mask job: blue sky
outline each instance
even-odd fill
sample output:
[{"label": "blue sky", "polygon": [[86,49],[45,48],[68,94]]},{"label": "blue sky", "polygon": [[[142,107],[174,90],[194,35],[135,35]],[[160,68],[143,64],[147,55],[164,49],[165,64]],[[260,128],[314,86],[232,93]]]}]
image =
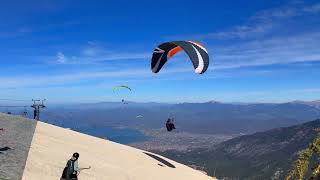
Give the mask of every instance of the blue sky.
[{"label": "blue sky", "polygon": [[[281,102],[295,100],[313,100],[320,99],[320,3],[316,1],[261,1],[215,1],[211,0],[185,1],[137,1],[131,2],[119,0],[106,2],[93,0],[87,1],[38,0],[16,1],[1,2],[0,11],[0,97],[19,99],[46,98],[51,102],[77,102],[118,101],[123,98],[133,101],[186,102],[200,102],[212,100],[231,102]],[[210,57],[210,67],[204,75],[195,74],[187,55],[181,53],[172,58],[158,74],[153,74],[150,69],[150,60],[153,49],[160,43],[173,40],[193,40],[201,43],[208,49]],[[126,84],[133,88],[132,94],[125,91],[115,94],[112,90],[112,86]]]}]

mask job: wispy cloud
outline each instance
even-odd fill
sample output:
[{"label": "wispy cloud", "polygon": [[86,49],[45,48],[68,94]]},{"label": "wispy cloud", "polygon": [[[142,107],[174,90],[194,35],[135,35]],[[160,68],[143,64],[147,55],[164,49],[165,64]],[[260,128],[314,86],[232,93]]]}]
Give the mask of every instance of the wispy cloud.
[{"label": "wispy cloud", "polygon": [[[278,36],[274,29],[285,28],[286,22],[291,18],[300,16],[320,13],[320,3],[306,5],[305,2],[297,5],[288,5],[284,7],[269,9],[258,12],[248,19],[246,23],[238,25],[227,31],[217,32],[199,35],[194,35],[193,39],[212,39],[229,40],[235,38],[242,39],[239,41],[209,48],[210,56],[212,60],[211,69],[221,69],[238,68],[252,66],[259,66],[275,64],[281,64],[301,62],[320,61],[320,33],[316,32],[302,32]],[[69,61],[63,64],[91,64],[114,60],[128,60],[137,59],[150,60],[151,52],[124,52],[112,50],[100,46],[95,42],[88,42],[88,46],[84,48],[77,54],[66,56],[63,57]],[[268,38],[262,37],[267,33],[276,35]]]},{"label": "wispy cloud", "polygon": [[317,14],[320,13],[320,3],[316,3],[311,5],[306,5],[304,3],[297,5],[290,5],[283,7],[271,9],[263,10],[258,12],[252,16],[243,24],[235,26],[227,30],[223,31],[194,35],[187,36],[192,39],[218,39],[222,40],[231,39],[236,39],[234,38],[242,39],[262,37],[266,34],[271,33],[275,29],[283,27],[283,23],[287,21],[291,18],[307,15]]},{"label": "wispy cloud", "polygon": [[291,18],[304,15],[320,13],[320,3],[301,7],[296,7],[292,6],[261,11],[252,16],[245,24],[237,26],[232,29],[228,31],[223,32],[211,33],[203,35],[203,37],[211,38],[216,39],[225,39],[238,38],[243,39],[251,37],[261,36],[265,34],[282,25],[284,20],[285,21]]},{"label": "wispy cloud", "polygon": [[[304,2],[296,3],[292,3],[282,7],[264,10],[257,12],[246,20],[243,24],[236,25],[229,29],[224,31],[192,35],[185,35],[182,39],[194,39],[206,42],[211,61],[209,71],[213,69],[225,69],[249,67],[270,65],[279,64],[285,64],[320,61],[320,25],[318,20],[312,21],[309,17],[320,13],[320,3],[308,4]],[[309,22],[315,22],[310,28],[305,25]],[[301,16],[307,19],[305,21],[301,20]]]},{"label": "wispy cloud", "polygon": [[[107,61],[126,60],[135,60],[133,59],[139,60],[137,59],[149,60],[150,58],[150,53],[110,53],[99,55],[93,55],[93,51],[92,54],[92,56],[67,56],[63,53],[56,56],[55,61],[46,61],[50,63],[68,64],[72,65],[73,64],[96,64]],[[60,55],[64,54],[63,55],[63,56]]]},{"label": "wispy cloud", "polygon": [[[10,88],[33,87],[40,87],[55,86],[72,84],[90,80],[94,80],[94,82],[114,81],[118,78],[126,79],[127,82],[131,79],[139,79],[142,81],[144,81],[146,77],[154,77],[152,76],[164,77],[164,76],[180,72],[190,71],[190,69],[182,67],[183,68],[174,68],[164,72],[158,75],[153,74],[149,68],[139,69],[129,69],[114,71],[103,71],[99,70],[95,71],[82,71],[71,73],[44,75],[41,76],[37,75],[30,75],[15,77],[0,77],[0,88],[10,89]],[[83,83],[85,87],[87,83]]]},{"label": "wispy cloud", "polygon": [[99,46],[95,43],[91,42],[89,42],[87,47],[82,48],[77,52],[69,55],[69,54],[64,53],[61,51],[57,53],[55,58],[49,58],[51,59],[55,59],[54,61],[50,60],[46,62],[52,63],[65,64],[96,64],[102,62],[108,61],[123,60],[129,60],[138,59],[149,60],[151,56],[151,52],[133,52],[119,51],[117,50],[104,48],[103,46]]},{"label": "wispy cloud", "polygon": [[109,72],[99,71],[81,72],[70,74],[62,74],[46,75],[40,76],[34,75],[30,76],[8,77],[7,78],[3,77],[0,78],[0,88],[8,88],[27,87],[31,87],[35,86],[39,87],[43,86],[43,87],[51,85],[62,85],[70,83],[75,83],[83,80],[108,78],[125,77],[131,76],[133,75],[142,76],[148,73],[146,70],[133,70],[131,71],[113,71]]},{"label": "wispy cloud", "polygon": [[[281,64],[304,63],[309,62],[311,63],[320,61],[320,33],[317,32],[301,34],[296,36],[282,37],[276,37],[268,39],[262,39],[236,43],[229,45],[213,47],[209,47],[209,51],[211,60],[210,66],[208,72],[211,70],[220,70],[268,65]],[[111,51],[104,50],[103,53],[90,56],[83,55],[78,57],[67,57],[61,52],[57,54],[58,59],[60,63],[69,64],[90,64],[113,60],[125,60],[140,59],[150,61],[150,53],[115,53]],[[188,56],[179,57],[175,60],[176,64],[172,63],[173,67],[167,68],[168,64],[160,74],[171,73],[177,73],[192,72],[192,67],[190,64],[186,63],[181,66],[181,60],[188,61]],[[126,70],[130,71],[134,70],[137,66],[129,66]],[[150,67],[142,67],[147,69]]]},{"label": "wispy cloud", "polygon": [[213,52],[212,50],[214,64],[211,67],[215,69],[233,68],[237,68],[251,66],[258,66],[276,64],[287,64],[301,62],[307,62],[320,61],[320,33],[316,32],[317,33],[309,33],[298,36],[292,37],[280,37],[271,39],[263,40],[259,40],[241,43],[229,46],[221,47],[217,47]]},{"label": "wispy cloud", "polygon": [[67,58],[65,56],[62,52],[58,52],[56,56],[57,60],[55,60],[59,63],[66,63],[67,62]]}]

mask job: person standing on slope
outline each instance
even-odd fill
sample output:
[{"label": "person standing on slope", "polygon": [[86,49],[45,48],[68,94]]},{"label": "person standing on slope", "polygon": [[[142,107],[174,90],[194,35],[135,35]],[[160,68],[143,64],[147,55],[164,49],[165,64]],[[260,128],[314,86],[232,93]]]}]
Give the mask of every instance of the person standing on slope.
[{"label": "person standing on slope", "polygon": [[78,174],[80,171],[78,164],[79,153],[76,152],[72,155],[71,159],[68,160],[66,165],[63,171],[62,176],[60,180],[78,180]]}]

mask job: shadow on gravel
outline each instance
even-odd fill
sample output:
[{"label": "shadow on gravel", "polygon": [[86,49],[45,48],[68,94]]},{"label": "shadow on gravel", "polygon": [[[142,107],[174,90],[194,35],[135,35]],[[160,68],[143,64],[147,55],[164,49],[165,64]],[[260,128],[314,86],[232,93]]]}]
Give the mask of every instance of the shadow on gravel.
[{"label": "shadow on gravel", "polygon": [[[169,162],[160,157],[153,154],[152,154],[145,152],[143,153],[158,161],[162,163],[171,168],[175,168],[175,166]],[[164,166],[160,164],[159,164],[157,165]]]},{"label": "shadow on gravel", "polygon": [[3,151],[7,151],[12,149],[9,147],[2,147],[4,148],[0,148],[0,155]]}]

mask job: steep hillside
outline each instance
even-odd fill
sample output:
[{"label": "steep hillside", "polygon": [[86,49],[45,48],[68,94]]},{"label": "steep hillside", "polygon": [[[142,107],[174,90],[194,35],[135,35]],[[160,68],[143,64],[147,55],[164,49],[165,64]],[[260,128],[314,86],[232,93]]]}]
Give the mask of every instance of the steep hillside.
[{"label": "steep hillside", "polygon": [[296,160],[298,152],[306,148],[316,135],[314,129],[320,127],[320,120],[317,120],[298,125],[285,128],[280,128],[239,137],[229,140],[220,144],[216,148],[209,150],[199,150],[187,153],[188,154],[176,154],[176,152],[169,152],[163,153],[174,159],[189,164],[193,164],[204,168],[212,175],[214,174],[218,177],[226,177],[236,179],[283,179],[294,160]]}]

